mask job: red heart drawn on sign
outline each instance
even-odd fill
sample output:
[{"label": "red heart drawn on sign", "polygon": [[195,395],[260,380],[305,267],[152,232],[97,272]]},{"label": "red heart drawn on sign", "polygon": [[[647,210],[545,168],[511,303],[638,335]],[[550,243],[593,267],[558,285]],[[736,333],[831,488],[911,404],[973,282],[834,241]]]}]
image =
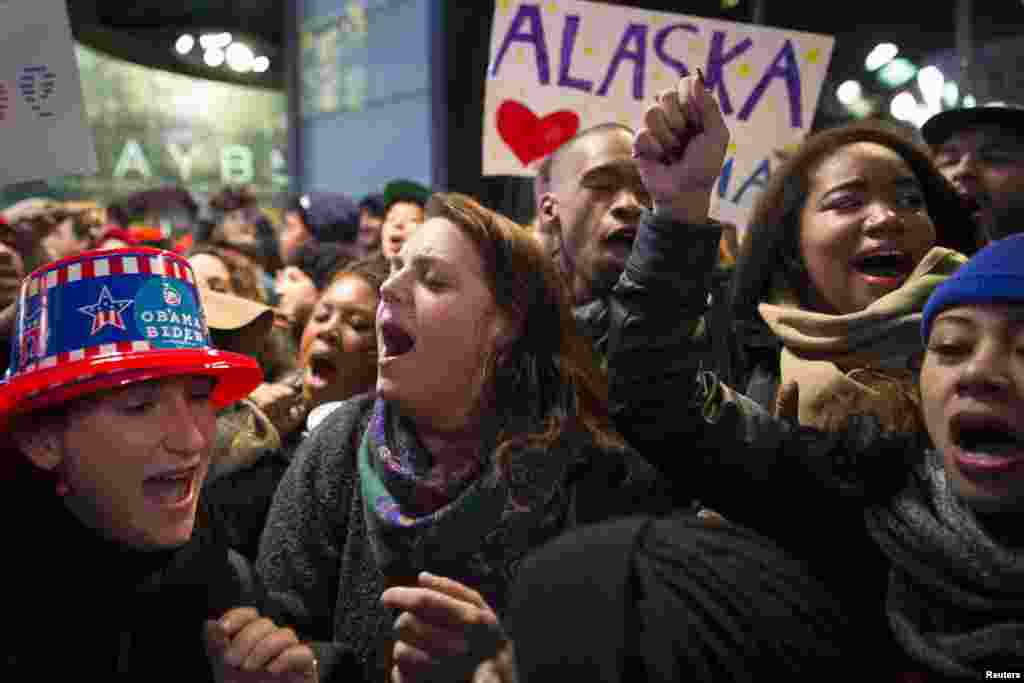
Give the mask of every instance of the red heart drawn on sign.
[{"label": "red heart drawn on sign", "polygon": [[497,128],[501,137],[525,167],[532,161],[543,157],[552,152],[575,135],[579,127],[579,116],[574,112],[563,110],[557,111],[540,118],[522,103],[512,100],[503,101],[497,111]]}]

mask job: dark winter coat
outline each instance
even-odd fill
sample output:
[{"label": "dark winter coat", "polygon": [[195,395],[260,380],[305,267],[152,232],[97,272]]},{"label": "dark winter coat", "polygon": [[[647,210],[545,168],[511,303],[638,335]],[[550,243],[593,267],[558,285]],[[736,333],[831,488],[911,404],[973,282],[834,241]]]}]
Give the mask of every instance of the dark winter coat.
[{"label": "dark winter coat", "polygon": [[145,552],[125,547],[104,538],[80,522],[65,506],[47,480],[27,474],[3,497],[9,551],[3,569],[4,584],[13,591],[7,612],[1,658],[5,681],[55,680],[140,681],[213,681],[202,636],[204,623],[236,607],[251,606],[280,623],[286,617],[272,605],[248,563],[230,550],[209,511],[200,503],[195,531],[187,544],[174,550]]}]

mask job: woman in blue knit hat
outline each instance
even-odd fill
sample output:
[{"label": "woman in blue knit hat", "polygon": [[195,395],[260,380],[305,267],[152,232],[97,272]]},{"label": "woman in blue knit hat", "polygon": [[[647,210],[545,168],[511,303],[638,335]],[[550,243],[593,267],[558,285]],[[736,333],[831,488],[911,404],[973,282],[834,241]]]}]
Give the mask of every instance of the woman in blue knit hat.
[{"label": "woman in blue knit hat", "polygon": [[[709,373],[690,368],[690,409],[677,409],[665,437],[684,439],[688,472],[703,501],[733,522],[763,533],[805,561],[842,602],[862,635],[861,648],[878,669],[878,680],[953,680],[986,678],[986,672],[1021,672],[1024,667],[1024,537],[1020,521],[1024,506],[1024,234],[992,242],[935,289],[923,310],[921,328],[926,348],[919,373],[920,405],[925,432],[883,434],[876,418],[855,416],[847,428],[831,434],[771,418]],[[620,344],[609,349],[609,372],[621,379],[616,398],[627,408],[639,405],[644,390],[630,364],[637,362]],[[692,310],[697,310],[707,291],[694,287]]]},{"label": "woman in blue knit hat", "polygon": [[5,680],[158,680],[234,682],[317,681],[316,661],[310,648],[299,643],[295,633],[274,623],[281,615],[242,558],[230,552],[201,495],[213,447],[217,410],[247,395],[263,378],[259,366],[251,358],[213,348],[195,277],[186,259],[164,250],[134,248],[88,252],[43,266],[25,278],[20,291],[9,373],[0,386],[0,432],[5,443],[0,457],[7,491],[3,498],[7,549],[2,583],[20,597],[6,615],[12,626],[4,641]]}]

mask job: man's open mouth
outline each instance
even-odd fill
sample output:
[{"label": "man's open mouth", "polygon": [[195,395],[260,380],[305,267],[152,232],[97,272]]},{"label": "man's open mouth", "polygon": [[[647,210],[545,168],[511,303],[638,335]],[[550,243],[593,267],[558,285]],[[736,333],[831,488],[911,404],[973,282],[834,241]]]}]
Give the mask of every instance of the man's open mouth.
[{"label": "man's open mouth", "polygon": [[396,324],[392,322],[385,322],[380,324],[379,358],[393,358],[406,354],[414,348],[415,344],[415,338]]},{"label": "man's open mouth", "polygon": [[308,370],[308,379],[310,384],[315,388],[319,388],[325,386],[334,382],[338,375],[338,369],[334,361],[333,356],[325,354],[323,355],[315,355],[310,358]]},{"label": "man's open mouth", "polygon": [[855,258],[852,266],[858,271],[872,277],[889,278],[905,278],[913,271],[915,264],[911,256],[905,252],[892,250],[872,253]]},{"label": "man's open mouth", "polygon": [[638,232],[636,227],[629,226],[617,229],[611,233],[605,238],[605,242],[611,245],[618,245],[627,247],[631,249],[635,241]]}]

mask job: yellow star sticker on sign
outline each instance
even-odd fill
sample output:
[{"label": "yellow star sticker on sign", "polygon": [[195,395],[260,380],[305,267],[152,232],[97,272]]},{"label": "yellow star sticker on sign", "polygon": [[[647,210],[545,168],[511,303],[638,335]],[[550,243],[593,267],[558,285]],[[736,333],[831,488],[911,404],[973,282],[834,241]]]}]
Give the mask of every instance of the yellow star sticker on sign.
[{"label": "yellow star sticker on sign", "polygon": [[820,57],[820,49],[814,48],[807,51],[805,58],[807,62],[813,64],[817,62]]},{"label": "yellow star sticker on sign", "polygon": [[750,76],[752,70],[750,64],[746,63],[742,63],[738,68],[737,72],[739,76],[745,78]]},{"label": "yellow star sticker on sign", "polygon": [[735,153],[737,149],[737,145],[734,143],[730,143],[727,147],[727,153],[730,154],[735,154]]},{"label": "yellow star sticker on sign", "polygon": [[498,4],[500,12],[505,12],[509,9],[510,5],[510,0],[498,0]]}]

